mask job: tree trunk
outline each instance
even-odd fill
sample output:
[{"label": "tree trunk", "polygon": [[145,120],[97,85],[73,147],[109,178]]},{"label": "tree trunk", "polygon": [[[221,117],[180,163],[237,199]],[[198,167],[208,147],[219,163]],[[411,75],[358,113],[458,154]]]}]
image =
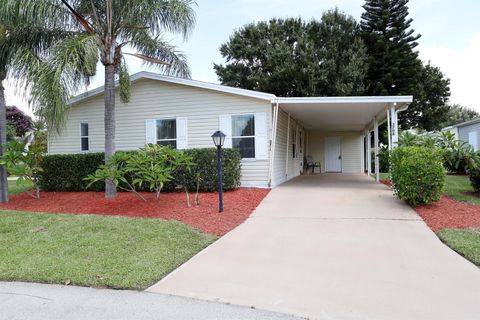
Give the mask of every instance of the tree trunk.
[{"label": "tree trunk", "polygon": [[[5,99],[3,83],[4,77],[1,77],[0,80],[0,157],[3,156],[4,147],[7,141],[6,135],[7,133],[6,110],[6,103]],[[0,202],[8,202],[8,185],[6,168],[4,166],[0,166]]]},{"label": "tree trunk", "polygon": [[[115,120],[115,67],[112,63],[105,66],[105,112],[104,116],[105,136],[105,161],[109,161],[115,152],[115,129],[116,125]],[[116,187],[111,179],[107,179],[105,186],[105,198],[115,198],[117,194]]]}]

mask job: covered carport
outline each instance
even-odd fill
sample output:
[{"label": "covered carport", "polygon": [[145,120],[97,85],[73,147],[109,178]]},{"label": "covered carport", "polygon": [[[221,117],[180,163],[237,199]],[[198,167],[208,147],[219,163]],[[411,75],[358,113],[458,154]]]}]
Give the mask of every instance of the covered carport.
[{"label": "covered carport", "polygon": [[[289,155],[290,151],[288,145],[291,131],[289,127],[293,119],[302,126],[305,132],[305,155],[315,154],[319,161],[323,162],[324,166],[323,172],[365,172],[372,173],[371,151],[374,150],[375,168],[377,179],[379,179],[379,140],[378,127],[387,121],[388,133],[388,148],[391,149],[398,144],[398,113],[407,109],[413,98],[412,96],[365,96],[363,97],[317,97],[277,98],[273,105],[272,150],[271,164],[272,172],[276,170],[275,164],[279,162],[274,159],[279,156],[278,149],[286,150],[286,162],[288,167]],[[344,144],[338,159],[340,170],[335,170],[335,150],[339,148],[334,143],[341,144],[340,137],[348,133],[355,139],[353,143],[349,142]],[[282,122],[279,116],[286,113],[288,117],[286,133],[287,139],[279,139],[283,133],[279,131]],[[283,141],[287,141],[287,147],[282,145]],[[339,142],[334,142],[337,135]],[[329,165],[334,170],[329,170]]]}]

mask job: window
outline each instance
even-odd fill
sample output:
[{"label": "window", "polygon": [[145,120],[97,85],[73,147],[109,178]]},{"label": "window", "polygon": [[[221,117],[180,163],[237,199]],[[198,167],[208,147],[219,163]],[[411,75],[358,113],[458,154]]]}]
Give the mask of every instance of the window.
[{"label": "window", "polygon": [[163,119],[156,121],[157,137],[157,144],[166,146],[170,145],[174,148],[177,148],[176,125],[176,119]]},{"label": "window", "polygon": [[89,127],[88,123],[81,123],[80,126],[81,151],[89,151]]},{"label": "window", "polygon": [[248,115],[232,115],[232,147],[239,149],[242,158],[255,158],[255,119],[253,114]]}]

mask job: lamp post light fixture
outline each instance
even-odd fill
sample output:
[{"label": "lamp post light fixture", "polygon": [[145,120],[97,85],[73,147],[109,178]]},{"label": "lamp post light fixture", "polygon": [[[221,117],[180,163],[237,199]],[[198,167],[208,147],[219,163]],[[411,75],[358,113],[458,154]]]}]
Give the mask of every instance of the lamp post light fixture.
[{"label": "lamp post light fixture", "polygon": [[221,149],[225,141],[225,139],[226,135],[222,132],[221,131],[217,131],[210,137],[212,137],[214,144],[217,148],[217,168],[218,180],[219,202],[219,212],[223,212],[223,193],[222,172],[222,166],[221,159],[222,151]]}]

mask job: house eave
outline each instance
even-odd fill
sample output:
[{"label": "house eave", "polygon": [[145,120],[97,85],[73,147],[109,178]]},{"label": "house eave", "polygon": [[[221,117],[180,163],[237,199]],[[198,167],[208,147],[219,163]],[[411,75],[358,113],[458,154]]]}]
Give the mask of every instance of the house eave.
[{"label": "house eave", "polygon": [[[275,95],[256,91],[237,88],[216,84],[200,81],[167,76],[145,71],[143,71],[132,75],[130,79],[132,83],[136,82],[143,79],[157,80],[169,83],[182,85],[225,93],[231,94],[263,100],[271,102],[275,101],[276,97]],[[102,86],[78,95],[74,97],[69,101],[69,105],[74,105],[104,93],[104,86]],[[115,83],[115,89],[120,84],[117,80]]]}]

